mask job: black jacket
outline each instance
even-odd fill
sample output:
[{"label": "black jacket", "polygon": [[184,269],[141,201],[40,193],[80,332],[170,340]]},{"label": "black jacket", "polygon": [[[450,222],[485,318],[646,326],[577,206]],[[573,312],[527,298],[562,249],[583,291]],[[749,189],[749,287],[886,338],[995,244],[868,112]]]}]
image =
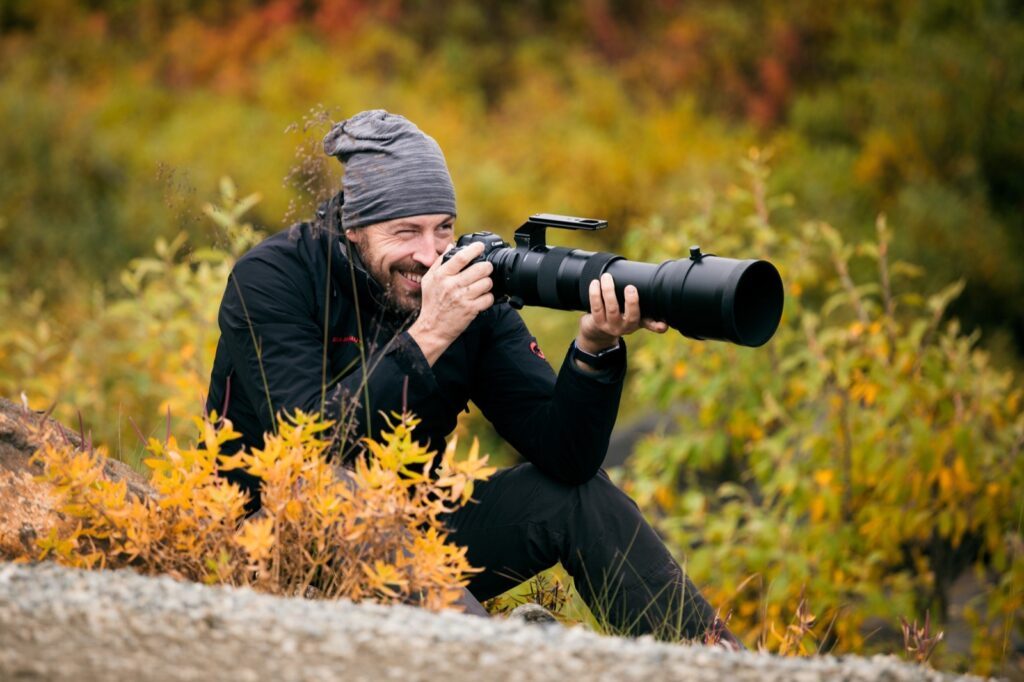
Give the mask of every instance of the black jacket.
[{"label": "black jacket", "polygon": [[[603,461],[618,408],[625,368],[624,349],[619,367],[594,376],[579,370],[571,358],[571,345],[557,378],[516,310],[503,302],[480,314],[431,368],[413,339],[404,331],[411,320],[392,319],[379,303],[384,291],[365,271],[357,257],[349,258],[347,241],[340,237],[339,198],[320,209],[316,222],[298,224],[266,239],[238,260],[228,282],[219,313],[220,338],[212,372],[207,408],[229,419],[244,438],[236,447],[262,447],[264,433],[274,429],[274,415],[282,410],[322,411],[333,421],[345,413],[353,424],[347,443],[367,433],[378,437],[386,415],[408,408],[422,420],[415,434],[433,449],[441,449],[470,399],[519,453],[550,476],[565,483],[580,483],[595,475]],[[236,474],[234,478],[255,493],[254,482]],[[365,365],[359,351],[365,347]]]}]

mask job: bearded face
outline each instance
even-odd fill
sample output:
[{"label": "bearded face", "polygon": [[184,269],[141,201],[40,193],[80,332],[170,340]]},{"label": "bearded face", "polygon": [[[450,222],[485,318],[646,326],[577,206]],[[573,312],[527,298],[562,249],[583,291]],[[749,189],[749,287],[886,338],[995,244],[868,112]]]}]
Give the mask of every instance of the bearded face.
[{"label": "bearded face", "polygon": [[355,245],[363,262],[369,273],[387,292],[387,306],[398,312],[415,314],[419,312],[422,298],[421,289],[423,276],[440,255],[452,244],[454,231],[454,217],[444,214],[406,217],[346,231],[346,238]]}]

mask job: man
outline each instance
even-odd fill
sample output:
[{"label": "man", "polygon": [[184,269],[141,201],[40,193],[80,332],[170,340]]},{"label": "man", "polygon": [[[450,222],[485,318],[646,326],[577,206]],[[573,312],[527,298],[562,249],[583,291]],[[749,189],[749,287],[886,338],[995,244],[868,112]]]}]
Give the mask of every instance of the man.
[{"label": "man", "polygon": [[[302,223],[267,239],[238,261],[228,284],[219,314],[220,336],[207,405],[232,421],[246,447],[259,447],[280,410],[320,411],[349,425],[346,441],[381,431],[384,415],[408,409],[422,419],[416,437],[440,449],[470,399],[529,463],[502,470],[476,488],[476,501],[446,518],[451,541],[468,548],[469,563],[484,570],[472,578],[469,589],[478,600],[488,599],[560,561],[591,608],[624,633],[699,638],[712,629],[733,640],[628,497],[600,469],[617,412],[626,366],[625,336],[642,328],[664,333],[666,324],[640,318],[637,289],[626,288],[624,308],[619,307],[610,275],[590,284],[591,312],[581,317],[578,332],[556,377],[517,312],[492,296],[489,262],[471,263],[483,249],[476,243],[443,263],[441,255],[452,246],[456,208],[453,186],[440,147],[405,118],[376,109],[337,124],[324,139],[325,151],[344,162],[343,192],[322,206],[314,223]],[[233,477],[255,494],[255,480]]]}]

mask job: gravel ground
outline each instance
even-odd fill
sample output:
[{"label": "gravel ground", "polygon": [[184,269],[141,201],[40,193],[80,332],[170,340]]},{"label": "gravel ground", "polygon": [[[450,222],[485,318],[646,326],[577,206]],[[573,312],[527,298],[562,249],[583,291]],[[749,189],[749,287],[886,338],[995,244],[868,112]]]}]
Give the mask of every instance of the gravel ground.
[{"label": "gravel ground", "polygon": [[645,637],[633,640],[599,636],[584,629],[470,617],[455,613],[434,614],[414,608],[276,598],[240,589],[214,588],[162,578],[146,578],[130,572],[81,572],[46,564],[34,566],[0,563],[0,679],[5,680],[239,680],[431,680],[460,679],[538,681],[580,678],[586,680],[663,679],[756,681],[879,680],[889,681],[964,679],[905,664],[891,657],[789,659],[708,648],[662,644]]}]

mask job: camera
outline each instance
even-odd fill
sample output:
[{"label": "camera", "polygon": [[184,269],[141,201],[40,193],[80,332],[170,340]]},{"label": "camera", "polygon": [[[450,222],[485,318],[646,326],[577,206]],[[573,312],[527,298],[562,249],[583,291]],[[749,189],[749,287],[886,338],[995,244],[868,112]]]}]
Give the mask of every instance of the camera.
[{"label": "camera", "polygon": [[506,299],[515,308],[532,305],[564,310],[589,311],[589,283],[606,272],[612,275],[620,305],[624,304],[624,288],[632,284],[638,288],[641,316],[665,322],[685,336],[700,340],[723,340],[754,348],[764,344],[774,335],[781,319],[784,297],[782,280],[777,269],[766,260],[738,260],[702,253],[699,246],[690,247],[689,257],[655,264],[630,261],[616,254],[547,246],[546,228],[585,230],[604,229],[608,222],[601,220],[551,214],[534,214],[516,231],[514,247],[492,232],[476,232],[460,236],[455,247],[442,256],[445,262],[460,250],[475,242],[484,243],[484,252],[473,262],[488,261],[492,263],[493,292],[496,300]]}]

